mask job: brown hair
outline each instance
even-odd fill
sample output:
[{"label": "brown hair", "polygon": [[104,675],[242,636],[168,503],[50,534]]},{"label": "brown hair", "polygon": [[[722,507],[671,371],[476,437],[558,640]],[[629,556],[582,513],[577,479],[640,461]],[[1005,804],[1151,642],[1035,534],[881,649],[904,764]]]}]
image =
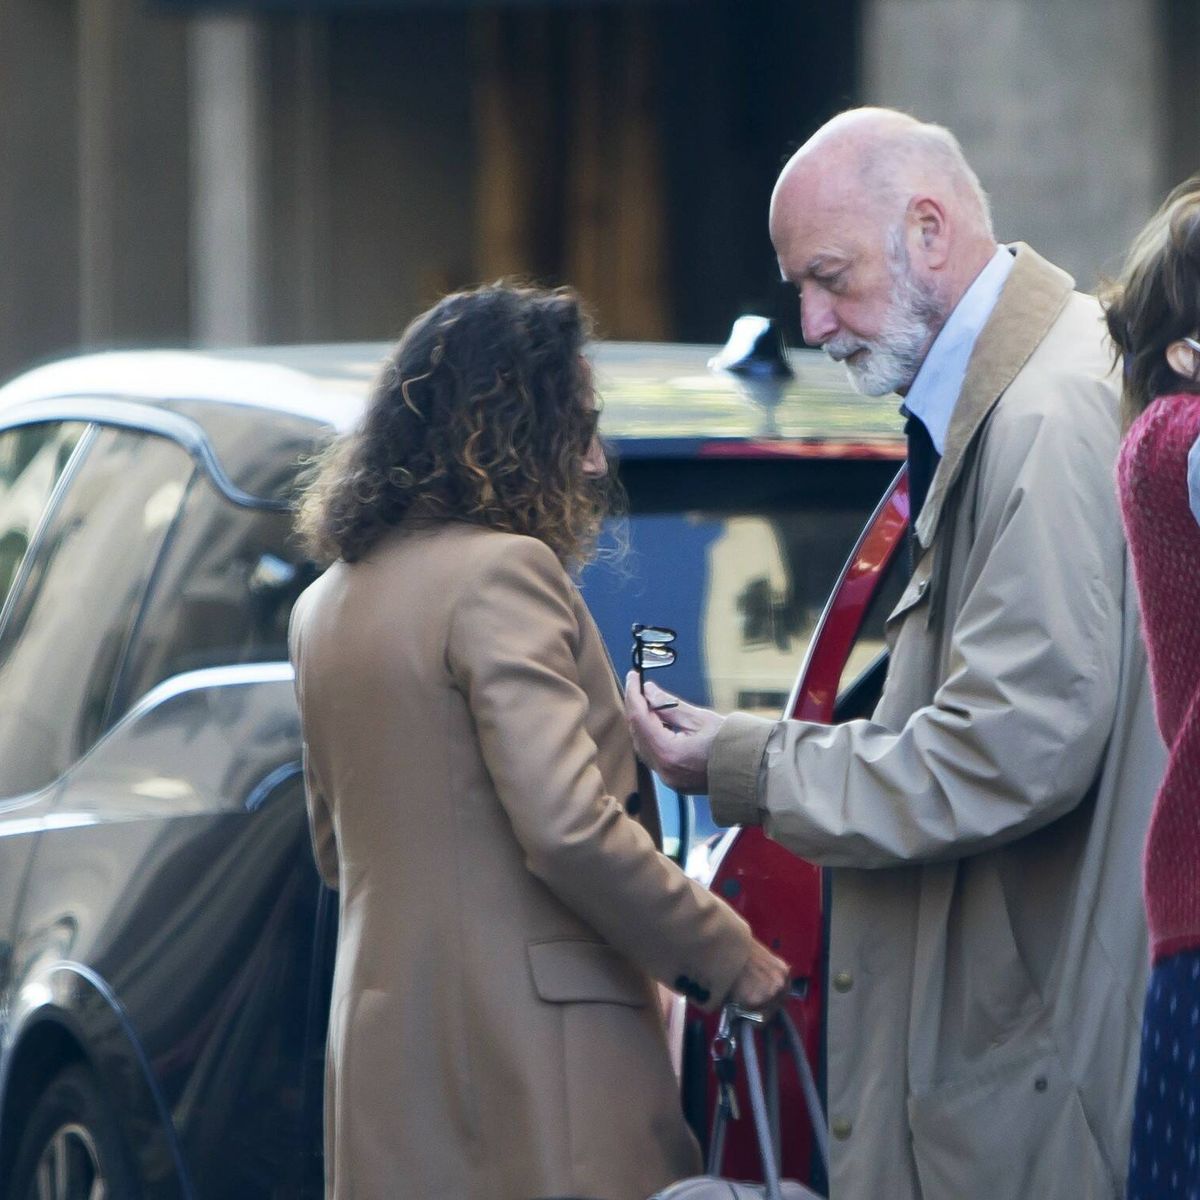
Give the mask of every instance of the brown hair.
[{"label": "brown hair", "polygon": [[1124,360],[1123,413],[1127,426],[1158,396],[1181,391],[1200,392],[1200,381],[1178,375],[1166,361],[1165,353],[1171,343],[1185,336],[1196,337],[1200,331],[1200,174],[1177,186],[1133,242],[1120,277],[1103,292],[1106,322],[1118,356]]},{"label": "brown hair", "polygon": [[582,355],[590,327],[577,295],[568,289],[545,290],[496,284],[449,295],[412,322],[389,357],[375,385],[361,427],[331,446],[299,504],[298,530],[310,554],[319,559],[360,560],[384,533],[413,511],[432,518],[455,519],[539,538],[566,564],[579,564],[592,549],[615,485],[584,476],[583,459],[597,428],[590,369]]}]

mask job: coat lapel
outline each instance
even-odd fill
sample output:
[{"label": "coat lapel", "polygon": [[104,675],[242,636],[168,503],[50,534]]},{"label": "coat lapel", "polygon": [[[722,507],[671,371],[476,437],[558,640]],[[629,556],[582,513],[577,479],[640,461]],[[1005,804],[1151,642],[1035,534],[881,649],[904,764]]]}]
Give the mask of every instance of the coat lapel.
[{"label": "coat lapel", "polygon": [[1074,280],[1023,243],[1016,243],[1016,261],[989,320],[978,338],[948,429],[944,454],[931,482],[930,489],[915,529],[922,549],[931,545],[948,495],[962,469],[971,444],[995,404],[1044,337],[1065,306],[1074,286]]}]

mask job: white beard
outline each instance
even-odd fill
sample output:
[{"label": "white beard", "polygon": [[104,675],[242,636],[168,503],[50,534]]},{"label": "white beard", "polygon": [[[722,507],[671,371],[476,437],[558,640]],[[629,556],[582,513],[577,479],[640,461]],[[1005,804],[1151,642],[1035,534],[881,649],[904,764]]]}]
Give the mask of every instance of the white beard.
[{"label": "white beard", "polygon": [[[879,335],[867,340],[850,337],[834,337],[824,344],[823,349],[836,361],[843,361],[853,386],[862,394],[878,396],[908,388],[915,378],[929,347],[947,315],[930,287],[914,278],[899,229],[893,229],[888,236],[888,260],[893,282],[890,304]],[[864,352],[855,362],[846,361],[850,355],[860,350]]]}]

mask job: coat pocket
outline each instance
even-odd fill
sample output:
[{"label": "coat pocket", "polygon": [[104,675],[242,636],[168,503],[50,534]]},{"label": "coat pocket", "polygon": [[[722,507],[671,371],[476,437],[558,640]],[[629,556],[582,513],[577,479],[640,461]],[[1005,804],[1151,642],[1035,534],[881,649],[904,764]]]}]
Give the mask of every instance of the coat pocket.
[{"label": "coat pocket", "polygon": [[609,1003],[643,1008],[650,1000],[650,986],[647,977],[615,949],[605,943],[578,939],[555,939],[528,943],[527,950],[534,986],[541,1000],[552,1003]]},{"label": "coat pocket", "polygon": [[961,1082],[946,1085],[907,1102],[913,1147],[923,1200],[961,1200],[978,1197],[1006,1200],[1116,1200],[1121,1188],[1091,1129],[1078,1092],[1052,1050],[1040,1053]]}]

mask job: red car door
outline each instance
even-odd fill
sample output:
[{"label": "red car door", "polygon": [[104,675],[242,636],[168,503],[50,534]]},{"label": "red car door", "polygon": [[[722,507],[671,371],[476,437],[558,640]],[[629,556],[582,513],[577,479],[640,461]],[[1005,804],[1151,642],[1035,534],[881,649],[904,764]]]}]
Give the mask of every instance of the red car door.
[{"label": "red car door", "polygon": [[[882,648],[882,625],[903,581],[908,517],[907,486],[903,469],[891,484],[852,551],[812,637],[786,710],[791,718],[828,723],[869,714],[878,697],[887,663]],[[821,870],[791,854],[756,828],[730,829],[712,854],[710,886],[745,917],[757,937],[793,965],[795,996],[788,1008],[802,1034],[816,1077],[823,1084],[822,1037],[826,928]],[[784,1175],[824,1186],[824,1171],[814,1158],[811,1132],[798,1079],[784,1054],[779,1067]],[[684,1092],[690,1118],[706,1131],[710,1126],[716,1091],[708,1055],[717,1020],[690,1008],[685,1046]],[[729,1127],[723,1173],[738,1179],[761,1179],[752,1125],[747,1116]],[[742,1113],[750,1113],[744,1089],[739,1100]]]}]

